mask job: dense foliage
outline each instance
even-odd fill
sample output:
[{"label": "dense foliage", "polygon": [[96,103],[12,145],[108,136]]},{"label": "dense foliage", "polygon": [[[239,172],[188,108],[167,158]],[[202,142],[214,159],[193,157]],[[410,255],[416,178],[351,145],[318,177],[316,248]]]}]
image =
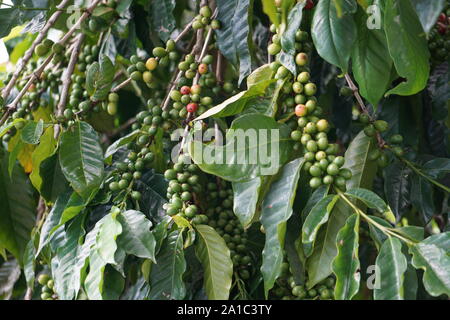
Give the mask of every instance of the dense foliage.
[{"label": "dense foliage", "polygon": [[[0,67],[0,250],[0,297],[10,299],[308,299],[447,299],[450,295],[450,226],[449,222],[450,158],[448,66],[450,7],[447,0],[157,0],[14,0],[0,4],[0,34],[9,53],[9,61]],[[260,150],[268,151],[277,161],[267,163]],[[247,133],[235,149],[236,132]],[[211,158],[228,161],[203,161],[206,154]],[[203,134],[203,140],[191,138]]]}]

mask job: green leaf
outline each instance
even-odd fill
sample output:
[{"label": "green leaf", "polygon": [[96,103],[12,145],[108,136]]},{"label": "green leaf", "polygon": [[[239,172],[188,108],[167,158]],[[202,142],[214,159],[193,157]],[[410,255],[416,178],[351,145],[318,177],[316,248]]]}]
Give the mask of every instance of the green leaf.
[{"label": "green leaf", "polygon": [[282,103],[279,98],[282,93],[283,88],[288,78],[284,78],[275,82],[271,82],[269,86],[266,88],[263,96],[257,96],[249,99],[241,115],[252,113],[257,113],[275,117],[280,106],[280,102]]},{"label": "green leaf", "polygon": [[396,238],[388,237],[382,245],[376,260],[376,267],[379,271],[378,276],[380,280],[380,287],[374,289],[374,300],[402,300],[405,298],[404,293],[404,274],[407,269],[407,260],[402,251],[402,243]]},{"label": "green leaf", "polygon": [[75,265],[77,264],[79,255],[82,249],[82,241],[85,231],[83,227],[83,223],[85,218],[83,215],[80,215],[69,224],[59,245],[54,259],[57,259],[57,267],[52,270],[52,273],[55,285],[55,291],[61,300],[71,300],[76,296],[77,292],[76,287],[72,284],[77,281],[77,277],[74,271]]},{"label": "green leaf", "polygon": [[24,267],[24,273],[27,285],[28,288],[32,288],[34,287],[35,275],[35,269],[36,265],[35,256],[35,251],[34,242],[32,238],[28,243],[25,249],[23,261]]},{"label": "green leaf", "polygon": [[346,185],[347,189],[362,188],[369,189],[370,191],[377,168],[376,162],[368,160],[368,155],[375,147],[374,139],[366,136],[362,130],[351,142],[345,154],[345,161],[344,168],[350,169],[352,173],[352,178],[348,180]]},{"label": "green leaf", "polygon": [[396,216],[397,220],[405,213],[409,206],[410,202],[410,176],[411,170],[405,165],[401,162],[397,161],[388,166],[384,171],[384,188],[387,201],[390,207]]},{"label": "green leaf", "polygon": [[357,24],[357,39],[351,56],[352,60],[352,71],[359,88],[361,95],[365,98],[376,108],[379,101],[382,98],[388,87],[391,79],[388,75],[391,73],[393,62],[389,55],[387,44],[386,37],[383,31],[378,29],[369,29],[366,25],[368,17],[360,8],[356,16]]},{"label": "green leaf", "polygon": [[86,73],[86,89],[90,96],[92,101],[100,101],[106,98],[109,93],[111,89],[114,77],[115,71],[114,65],[111,61],[105,54],[99,57],[99,62],[95,62],[90,65]]},{"label": "green leaf", "polygon": [[2,248],[6,248],[21,264],[23,259],[26,246],[30,239],[31,231],[35,224],[36,206],[31,185],[28,182],[27,176],[19,165],[14,164],[11,179],[7,171],[7,153],[0,151],[1,162],[0,169],[0,197],[1,201],[0,220],[0,243]]},{"label": "green leaf", "polygon": [[40,174],[41,164],[44,160],[53,155],[56,151],[57,147],[57,143],[54,137],[54,133],[53,126],[46,128],[41,138],[41,142],[32,153],[32,162],[33,168],[31,173],[29,177],[34,187],[40,192],[43,181]]},{"label": "green leaf", "polygon": [[257,96],[263,95],[268,86],[277,81],[274,79],[270,79],[261,81],[253,85],[247,90],[242,91],[235,95],[229,98],[220,104],[211,108],[201,115],[193,120],[195,121],[205,119],[212,116],[216,118],[220,118],[235,115],[241,113],[245,108],[251,99]]},{"label": "green leaf", "polygon": [[123,137],[122,137],[109,146],[106,151],[104,157],[105,161],[109,164],[111,164],[112,159],[112,155],[118,150],[129,143],[134,141],[139,134],[139,130],[136,130]]},{"label": "green leaf", "polygon": [[94,247],[90,253],[89,258],[89,272],[86,277],[84,285],[87,296],[89,300],[103,300],[103,287],[106,263],[100,256],[98,252]]},{"label": "green leaf", "polygon": [[[369,227],[370,235],[373,240],[376,247],[379,252],[381,248],[381,247],[387,238],[386,234],[379,229],[375,226],[370,223],[368,225]],[[388,222],[380,217],[369,215],[370,219],[374,220],[376,222],[384,227],[388,228],[392,228],[392,225]]]},{"label": "green leaf", "polygon": [[42,119],[37,122],[32,121],[28,122],[25,126],[21,131],[21,138],[23,142],[30,144],[38,144],[44,129],[44,123]]},{"label": "green leaf", "polygon": [[321,226],[328,221],[329,215],[340,196],[334,195],[328,195],[319,201],[311,210],[307,216],[304,223],[302,227],[302,243],[304,252],[307,258],[312,254],[314,243],[318,231]]},{"label": "green leaf", "polygon": [[182,232],[175,230],[170,233],[163,243],[161,249],[156,258],[157,264],[152,266],[150,276],[150,285],[151,289],[148,298],[151,300],[180,300],[184,298],[186,294],[186,289],[183,280],[183,275],[186,270],[186,263],[183,250],[183,239]]},{"label": "green leaf", "polygon": [[122,213],[121,213],[118,219],[122,227],[122,232],[118,239],[119,246],[129,254],[131,254],[141,258],[151,259],[156,264],[155,255],[155,249],[156,243],[154,235],[150,230],[152,224],[150,220],[148,220],[144,214],[138,211],[132,210],[128,210]]},{"label": "green leaf", "polygon": [[70,188],[69,184],[62,172],[61,167],[59,162],[59,158],[57,152],[51,156],[43,160],[41,163],[39,171],[40,177],[42,180],[40,192],[43,198],[48,201],[55,202],[57,197],[64,191]]},{"label": "green leaf", "polygon": [[11,259],[4,262],[0,267],[0,296],[4,299],[9,300],[13,292],[15,284],[19,280],[21,273],[20,267],[16,259]]},{"label": "green leaf", "polygon": [[430,68],[429,60],[430,56],[426,37],[419,20],[410,1],[402,1],[386,0],[384,19],[384,25],[389,51],[392,58],[398,74],[407,80],[401,83],[394,88],[388,91],[386,95],[396,94],[401,95],[412,95],[420,91],[425,88],[429,76]]},{"label": "green leaf", "polygon": [[152,1],[150,15],[151,13],[151,20],[153,28],[156,32],[162,41],[167,42],[169,39],[172,32],[176,26],[176,21],[173,12],[175,8],[176,2],[175,0],[161,0],[159,1]]},{"label": "green leaf", "polygon": [[272,79],[273,71],[269,64],[264,64],[253,71],[247,78],[247,88],[251,88],[252,86],[256,85],[261,82]]},{"label": "green leaf", "polygon": [[252,25],[253,17],[253,0],[217,0],[216,3],[218,11],[217,19],[221,21],[221,28],[215,31],[217,38],[217,44],[221,52],[227,59],[231,63],[239,70],[239,85],[245,77],[251,73],[252,59],[250,50],[252,42],[252,34],[250,26]]},{"label": "green leaf", "polygon": [[232,182],[233,194],[233,212],[238,218],[244,228],[245,229],[249,227],[251,223],[256,212],[258,200],[261,188],[262,181],[262,177],[257,177],[248,181],[238,182]]},{"label": "green leaf", "polygon": [[[246,181],[262,175],[273,175],[277,173],[281,165],[287,161],[291,148],[290,130],[286,125],[278,123],[270,117],[258,114],[247,114],[234,120],[226,136],[226,144],[222,146],[211,145],[205,145],[200,141],[192,141],[189,146],[189,152],[192,158],[202,171],[216,175],[226,180],[236,182]],[[266,137],[263,133],[267,133]]]},{"label": "green leaf", "polygon": [[312,24],[312,28],[311,33],[314,44],[320,56],[328,62],[339,67],[346,73],[348,69],[348,63],[354,43],[356,39],[356,26],[352,15],[356,12],[357,6],[356,2],[349,0],[342,0],[342,17],[338,17],[336,7],[332,4],[333,0],[320,0],[316,6]]},{"label": "green leaf", "polygon": [[348,218],[344,227],[339,232],[336,239],[338,253],[332,264],[332,269],[336,277],[336,283],[334,293],[335,299],[340,300],[351,300],[354,295],[358,292],[360,284],[360,274],[359,270],[360,264],[358,256],[359,238],[359,226],[360,220],[359,215],[353,214]]},{"label": "green leaf", "polygon": [[224,240],[212,227],[205,225],[197,225],[196,229],[198,236],[198,241],[195,247],[195,251],[198,258],[202,264],[204,272],[204,287],[209,300],[228,300],[232,282],[233,268],[233,264],[230,256],[230,252]]},{"label": "green leaf", "polygon": [[308,215],[316,204],[326,197],[329,191],[330,187],[329,185],[325,185],[323,184],[313,192],[311,196],[309,198],[302,211],[302,219],[304,222]]},{"label": "green leaf", "polygon": [[388,218],[391,222],[395,223],[395,218],[392,212],[385,202],[385,201],[372,191],[366,189],[360,188],[355,188],[345,192],[345,194],[351,197],[362,201],[367,207],[377,210]]},{"label": "green leaf", "polygon": [[103,152],[99,143],[97,134],[91,126],[85,122],[77,121],[74,126],[62,134],[59,155],[60,162],[62,171],[73,188],[79,195],[85,199],[90,197],[95,190],[102,184],[104,170],[103,157]]},{"label": "green leaf", "polygon": [[423,169],[424,173],[431,177],[435,179],[440,179],[444,177],[447,173],[450,173],[450,159],[444,158],[436,158],[427,162],[423,165]]},{"label": "green leaf", "polygon": [[261,222],[265,230],[265,245],[262,254],[262,263],[261,270],[264,280],[264,289],[266,297],[269,291],[273,286],[277,278],[281,275],[283,258],[283,251],[287,222],[291,216],[293,211],[293,205],[302,166],[304,162],[304,158],[298,158],[286,164],[281,172],[279,178],[271,186],[262,203]]},{"label": "green leaf", "polygon": [[[302,20],[303,12],[303,8],[305,7],[306,1],[304,2],[299,2],[289,11],[288,20],[287,18],[288,23],[287,27],[282,34],[281,39],[282,55],[287,55],[282,59],[280,61],[293,75],[297,75],[296,65],[294,59],[296,53],[295,46],[295,35],[300,26]],[[290,62],[285,63],[286,59]]]},{"label": "green leaf", "polygon": [[122,232],[122,226],[118,219],[118,213],[114,212],[111,212],[101,219],[104,221],[100,227],[99,232],[97,236],[96,243],[95,247],[100,257],[105,263],[112,264],[116,264],[115,255],[118,247],[116,242],[118,237]]},{"label": "green leaf", "polygon": [[410,247],[410,252],[413,256],[412,263],[415,268],[424,270],[423,281],[426,290],[433,296],[438,296],[442,294],[450,295],[450,232],[446,232],[440,234],[434,235],[428,238],[414,246]]},{"label": "green leaf", "polygon": [[261,0],[262,2],[263,8],[263,12],[269,17],[270,21],[278,27],[280,23],[279,15],[278,15],[277,11],[277,7],[275,6],[275,2],[272,0]]},{"label": "green leaf", "polygon": [[432,1],[422,0],[411,0],[420,21],[425,32],[429,33],[435,24],[439,15],[443,10],[445,8],[446,2],[445,0],[436,0]]}]

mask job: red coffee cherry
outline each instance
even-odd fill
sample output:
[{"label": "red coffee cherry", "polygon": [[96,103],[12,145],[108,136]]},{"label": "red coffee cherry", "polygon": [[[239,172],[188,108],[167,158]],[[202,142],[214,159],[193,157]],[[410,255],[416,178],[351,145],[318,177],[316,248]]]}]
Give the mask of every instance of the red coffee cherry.
[{"label": "red coffee cherry", "polygon": [[180,90],[180,91],[182,95],[186,95],[190,94],[191,90],[189,86],[182,86]]},{"label": "red coffee cherry", "polygon": [[198,107],[199,106],[195,103],[190,103],[186,106],[186,110],[190,113],[193,113],[197,111]]}]

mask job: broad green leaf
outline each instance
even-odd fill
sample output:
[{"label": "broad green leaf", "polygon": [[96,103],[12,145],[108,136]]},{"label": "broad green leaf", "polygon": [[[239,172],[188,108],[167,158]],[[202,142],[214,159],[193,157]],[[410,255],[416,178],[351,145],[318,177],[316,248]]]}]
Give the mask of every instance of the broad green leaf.
[{"label": "broad green leaf", "polygon": [[325,185],[323,184],[313,192],[311,196],[309,198],[302,211],[302,219],[304,222],[308,215],[316,204],[326,197],[329,191],[330,187],[329,185]]},{"label": "broad green leaf", "polygon": [[0,267],[0,296],[5,300],[9,300],[13,292],[14,287],[16,283],[20,277],[21,273],[20,267],[16,259],[11,259],[4,262]]},{"label": "broad green leaf", "polygon": [[412,263],[415,269],[424,269],[423,282],[426,289],[432,296],[438,296],[442,294],[450,295],[450,232],[446,232],[440,234],[434,235],[428,238],[414,246],[410,247],[410,252],[413,256]]},{"label": "broad green leaf", "polygon": [[99,62],[95,62],[90,65],[86,73],[86,89],[90,96],[92,101],[99,101],[105,99],[111,90],[112,84],[114,77],[115,71],[114,66],[110,59],[107,56],[103,55],[99,57]]},{"label": "broad green leaf", "polygon": [[377,194],[372,191],[366,189],[360,188],[355,188],[345,192],[345,194],[353,198],[360,200],[368,207],[377,210],[385,216],[390,222],[395,223],[395,219],[394,215],[383,199],[378,196]]},{"label": "broad green leaf", "polygon": [[241,113],[252,98],[259,96],[264,94],[267,87],[277,81],[274,79],[260,81],[253,85],[247,90],[242,91],[235,95],[229,98],[220,104],[211,108],[204,113],[200,116],[193,120],[195,121],[205,119],[212,116],[218,118],[230,116],[235,115]]},{"label": "broad green leaf", "polygon": [[360,8],[356,16],[357,26],[357,39],[351,55],[352,61],[352,71],[359,88],[361,95],[365,98],[376,108],[379,101],[382,98],[388,87],[391,79],[388,75],[391,73],[393,62],[389,55],[387,44],[386,37],[383,31],[379,29],[369,29],[366,25],[368,17]]},{"label": "broad green leaf", "polygon": [[407,269],[407,260],[402,251],[402,245],[399,239],[391,237],[388,237],[382,245],[376,260],[376,270],[380,270],[378,275],[380,278],[380,287],[374,289],[374,300],[402,300],[405,298],[404,293],[404,274]]},{"label": "broad green leaf", "polygon": [[227,59],[231,63],[239,70],[239,85],[245,77],[251,73],[252,61],[251,44],[252,46],[252,36],[251,27],[253,19],[253,0],[217,0],[216,3],[218,11],[217,19],[221,21],[221,28],[216,30],[217,44],[221,52]]},{"label": "broad green leaf", "polygon": [[346,73],[348,69],[348,63],[354,43],[356,39],[356,26],[352,15],[356,12],[357,4],[351,0],[342,0],[342,16],[338,17],[336,8],[332,0],[320,0],[316,6],[312,24],[312,28],[311,33],[314,44],[320,56],[328,62],[339,67]]},{"label": "broad green leaf", "polygon": [[[297,75],[296,65],[294,59],[296,53],[295,46],[295,35],[300,26],[302,20],[303,10],[305,6],[306,2],[298,2],[290,11],[288,17],[288,24],[281,36],[281,40],[282,54],[287,55],[281,62],[293,75]],[[286,59],[290,60],[289,63],[283,63]]]},{"label": "broad green leaf", "polygon": [[104,158],[107,163],[111,164],[112,156],[117,150],[123,146],[127,145],[128,143],[133,142],[136,138],[138,136],[139,132],[140,131],[136,130],[121,138],[117,140],[112,144],[108,147],[105,153]]},{"label": "broad green leaf", "polygon": [[345,153],[345,162],[344,167],[350,169],[352,173],[352,178],[348,180],[346,186],[349,191],[349,189],[360,188],[371,189],[374,177],[375,177],[377,166],[375,161],[370,161],[368,158],[369,153],[375,148],[375,144],[374,139],[366,136],[362,130],[351,142]]},{"label": "broad green leaf", "polygon": [[172,32],[176,26],[176,21],[173,12],[175,8],[176,2],[175,0],[162,0],[158,1],[151,1],[151,8],[150,12],[153,29],[158,35],[161,40],[165,42],[169,39]]},{"label": "broad green leaf", "polygon": [[388,166],[384,171],[384,188],[387,201],[390,207],[396,216],[397,220],[405,213],[410,203],[410,176],[411,170],[405,165],[399,161],[397,161]]},{"label": "broad green leaf", "polygon": [[41,142],[32,153],[32,161],[33,169],[30,175],[30,180],[35,188],[40,192],[43,181],[40,174],[41,164],[44,160],[53,155],[56,151],[57,147],[57,143],[54,137],[54,133],[53,126],[46,128],[41,138]]},{"label": "broad green leaf", "polygon": [[52,273],[55,284],[55,290],[61,300],[71,300],[76,296],[77,292],[73,283],[77,281],[76,273],[74,273],[74,268],[78,261],[78,257],[82,249],[82,240],[85,233],[83,226],[84,216],[80,215],[71,222],[68,226],[61,243],[56,251],[56,255],[54,259],[58,259],[57,268],[52,270]]},{"label": "broad green leaf", "polygon": [[359,240],[359,226],[360,220],[359,215],[353,214],[348,218],[344,227],[339,232],[337,236],[336,241],[338,252],[332,264],[332,269],[336,277],[336,283],[334,291],[335,300],[351,300],[354,295],[358,292],[360,284],[360,273],[359,269],[360,265],[358,254]]},{"label": "broad green leaf", "polygon": [[256,177],[264,175],[273,175],[277,173],[280,167],[287,161],[291,148],[292,141],[289,137],[290,130],[286,125],[278,123],[270,117],[258,114],[248,114],[235,119],[226,135],[226,144],[222,146],[211,145],[205,145],[200,141],[192,141],[189,145],[189,152],[192,158],[202,171],[216,175],[226,180],[234,182],[247,181]]},{"label": "broad green leaf", "polygon": [[248,228],[250,225],[256,212],[258,200],[261,188],[262,181],[262,177],[257,177],[248,181],[238,182],[232,182],[233,194],[233,210],[234,214],[238,217],[244,229]]},{"label": "broad green leaf", "polygon": [[423,169],[424,173],[435,179],[440,179],[444,177],[447,173],[450,173],[450,159],[444,158],[436,158],[427,162],[423,165]]},{"label": "broad green leaf", "polygon": [[[370,235],[378,251],[380,251],[381,247],[387,238],[387,235],[375,226],[369,222],[368,226],[369,226]],[[391,228],[392,226],[390,223],[380,217],[369,215],[370,219],[374,220],[374,221],[382,226],[387,228]]]},{"label": "broad green leaf", "polygon": [[27,177],[20,166],[14,164],[11,179],[7,171],[7,162],[8,158],[7,153],[0,151],[0,158],[1,162],[0,169],[0,197],[1,201],[0,218],[0,246],[6,249],[22,264],[23,259],[26,246],[30,239],[32,229],[35,223],[36,209],[36,204],[33,195],[33,191],[31,186],[28,182]]},{"label": "broad green leaf", "polygon": [[445,8],[446,2],[445,0],[436,0],[432,1],[424,0],[411,0],[420,21],[425,32],[429,33],[432,28],[435,24],[439,15],[443,10]]},{"label": "broad green leaf", "polygon": [[321,226],[328,221],[329,215],[340,196],[334,195],[328,195],[319,201],[311,210],[307,216],[302,227],[302,243],[304,252],[307,258],[312,254],[314,243],[318,231]]},{"label": "broad green leaf", "polygon": [[278,26],[280,22],[279,16],[277,12],[277,7],[275,6],[275,2],[272,0],[261,0],[263,6],[263,10],[265,14],[269,17],[270,21],[278,27]]},{"label": "broad green leaf", "polygon": [[261,270],[264,280],[264,289],[266,297],[269,291],[273,286],[277,278],[281,275],[282,269],[284,240],[285,240],[287,222],[291,216],[293,211],[293,205],[302,166],[304,162],[304,158],[298,158],[286,164],[282,170],[278,179],[271,186],[263,201],[260,220],[265,230],[265,245],[262,254],[262,263]]},{"label": "broad green leaf", "polygon": [[97,134],[90,125],[85,122],[77,121],[72,128],[62,134],[59,155],[61,168],[65,176],[73,188],[79,195],[85,199],[89,198],[92,194],[102,183],[104,170],[103,157],[103,152],[99,143]]},{"label": "broad green leaf", "polygon": [[122,227],[122,232],[118,239],[119,246],[129,254],[132,254],[141,258],[151,259],[156,264],[155,255],[155,249],[156,243],[154,235],[150,230],[152,224],[150,220],[148,220],[144,214],[138,211],[132,210],[127,210],[119,215],[118,219]]},{"label": "broad green leaf", "polygon": [[22,141],[28,144],[38,144],[44,129],[44,124],[43,120],[39,120],[38,122],[31,121],[27,123],[23,129],[21,131],[21,137]]},{"label": "broad green leaf", "polygon": [[198,236],[198,241],[195,247],[195,251],[198,258],[202,264],[204,272],[204,287],[209,300],[228,300],[232,282],[233,268],[233,264],[230,256],[230,252],[223,238],[212,228],[206,225],[197,225],[196,229]]},{"label": "broad green leaf", "polygon": [[34,287],[35,275],[35,269],[36,265],[35,256],[35,251],[34,242],[32,238],[28,243],[25,249],[23,261],[24,267],[24,273],[27,285],[28,288],[32,288]]},{"label": "broad green leaf", "polygon": [[411,95],[416,93],[425,88],[429,76],[430,68],[429,60],[430,56],[426,36],[423,30],[419,19],[410,1],[402,1],[386,0],[384,19],[384,25],[389,51],[398,74],[406,80],[387,92],[387,95],[395,94],[400,95]]},{"label": "broad green leaf", "polygon": [[288,78],[284,78],[275,82],[271,82],[269,86],[265,90],[264,94],[261,96],[257,96],[249,99],[245,106],[245,108],[241,114],[242,115],[246,114],[255,113],[263,114],[268,116],[275,117],[281,105],[279,99],[282,93],[283,88]]},{"label": "broad green leaf", "polygon": [[101,257],[98,252],[94,247],[90,253],[89,258],[89,271],[86,277],[84,285],[87,296],[89,300],[103,300],[103,287],[105,271],[107,264]]},{"label": "broad green leaf", "polygon": [[258,68],[253,71],[247,78],[247,88],[249,88],[253,86],[258,84],[258,83],[263,81],[272,79],[273,71],[269,64],[264,64]]},{"label": "broad green leaf", "polygon": [[186,288],[183,279],[183,275],[186,270],[186,263],[183,250],[183,239],[182,232],[175,230],[170,233],[163,243],[160,251],[156,257],[157,263],[152,266],[150,276],[150,288],[151,288],[148,299],[153,300],[180,300],[184,298],[186,294]]},{"label": "broad green leaf", "polygon": [[112,264],[116,264],[115,255],[117,248],[117,238],[122,232],[122,226],[118,219],[118,213],[114,212],[109,212],[106,216],[102,218],[103,222],[100,227],[99,232],[97,236],[95,248],[97,251],[100,257],[105,263]]},{"label": "broad green leaf", "polygon": [[57,198],[61,193],[70,188],[69,184],[64,175],[61,169],[59,161],[58,153],[56,153],[51,156],[43,160],[40,165],[39,173],[42,180],[41,186],[40,193],[43,198],[48,201],[55,202]]}]

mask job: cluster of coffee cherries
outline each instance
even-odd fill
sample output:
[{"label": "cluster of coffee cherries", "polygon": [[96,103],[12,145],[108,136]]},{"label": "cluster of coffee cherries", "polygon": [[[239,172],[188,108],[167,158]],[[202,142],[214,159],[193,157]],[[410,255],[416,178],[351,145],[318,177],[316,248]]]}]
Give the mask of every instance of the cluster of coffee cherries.
[{"label": "cluster of coffee cherries", "polygon": [[[389,145],[385,144],[380,145],[369,153],[368,158],[372,161],[376,161],[378,166],[382,168],[386,167],[388,164],[388,158],[384,151],[385,148],[389,148],[395,155],[399,157],[403,156],[404,152],[403,148],[399,145],[403,142],[403,137],[399,134],[392,134],[387,140],[389,143]],[[387,122],[383,120],[376,120],[372,121],[369,116],[365,113],[361,113],[358,118],[359,122],[361,122],[364,126],[364,133],[369,137],[373,137],[377,135],[385,132],[388,130],[389,126]]]},{"label": "cluster of coffee cherries", "polygon": [[290,269],[290,266],[286,259],[285,260],[282,265],[282,275],[277,279],[274,287],[271,291],[271,295],[273,299],[290,300],[328,300],[333,299],[334,293],[335,279],[330,276],[313,287],[308,289],[307,285],[308,281],[306,280],[306,285],[297,283]]},{"label": "cluster of coffee cherries", "polygon": [[219,29],[220,27],[220,23],[219,21],[215,19],[211,20],[212,15],[212,11],[210,7],[208,6],[204,6],[200,8],[199,13],[195,18],[192,24],[192,28],[195,30],[202,29],[209,25],[210,25],[212,29]]},{"label": "cluster of coffee cherries", "polygon": [[431,53],[431,59],[433,63],[438,64],[443,62],[448,61],[449,57],[450,45],[450,33],[449,29],[450,25],[450,6],[447,1],[447,6],[446,10],[439,15],[438,20],[436,24],[430,32],[429,35],[428,45]]},{"label": "cluster of coffee cherries", "polygon": [[208,106],[212,105],[213,101],[211,97],[207,96],[203,97],[201,95],[202,91],[202,87],[199,85],[188,86],[184,85],[178,90],[172,90],[170,93],[170,97],[173,102],[172,109],[170,112],[171,117],[175,119],[180,118],[185,118],[188,113],[194,114],[195,113],[201,114],[206,111]]},{"label": "cluster of coffee cherries", "polygon": [[136,115],[137,122],[133,126],[133,130],[139,130],[139,134],[134,142],[127,144],[128,151],[127,160],[116,164],[116,172],[112,179],[114,180],[109,183],[109,189],[114,192],[116,192],[130,189],[131,193],[131,198],[139,201],[142,195],[138,190],[131,190],[133,186],[134,181],[141,179],[143,170],[150,167],[154,160],[155,156],[150,147],[159,127],[163,122],[162,114],[163,114],[162,108],[158,106],[148,107],[148,110],[142,111]]},{"label": "cluster of coffee cherries", "polygon": [[172,168],[168,169],[164,172],[164,176],[169,182],[167,193],[167,197],[170,201],[163,206],[169,216],[179,215],[191,221],[195,224],[204,224],[208,223],[208,218],[206,215],[202,214],[200,208],[195,203],[196,196],[202,192],[201,175],[202,174],[197,165],[190,163],[190,156],[181,154]]},{"label": "cluster of coffee cherries", "polygon": [[54,282],[52,278],[47,274],[40,274],[37,280],[40,285],[42,285],[41,291],[41,295],[40,296],[42,300],[56,300],[59,298],[58,297],[54,291]]},{"label": "cluster of coffee cherries", "polygon": [[205,212],[209,219],[208,224],[216,230],[219,235],[224,239],[230,251],[234,269],[236,273],[238,273],[240,278],[244,280],[249,279],[252,260],[249,254],[249,250],[247,246],[247,234],[242,227],[238,219],[234,214],[233,209],[233,192],[230,186],[222,179],[217,182],[210,182],[207,184],[208,196],[208,203],[209,209]]}]

